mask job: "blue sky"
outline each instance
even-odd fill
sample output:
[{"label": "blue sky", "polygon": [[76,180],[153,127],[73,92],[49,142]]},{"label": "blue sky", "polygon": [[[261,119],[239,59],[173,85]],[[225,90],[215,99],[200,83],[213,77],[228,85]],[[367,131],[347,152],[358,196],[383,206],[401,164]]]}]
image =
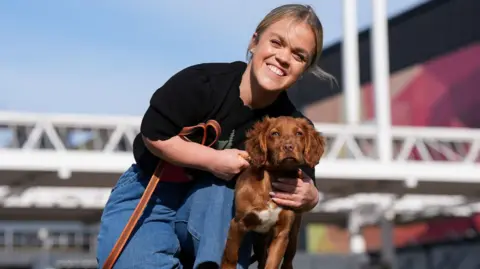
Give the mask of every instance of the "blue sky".
[{"label": "blue sky", "polygon": [[[247,43],[256,25],[266,13],[276,6],[291,2],[280,0],[261,1],[179,0],[172,1],[150,0],[67,0],[6,0],[0,2],[0,90],[0,110],[39,112],[141,115],[147,107],[150,96],[172,74],[189,65],[204,62],[215,62],[244,60]],[[318,0],[297,2],[313,5],[325,27],[325,46],[338,41],[342,38],[341,0]],[[358,21],[360,29],[371,26],[371,0],[358,0]],[[388,14],[392,16],[426,0],[388,0]]]}]

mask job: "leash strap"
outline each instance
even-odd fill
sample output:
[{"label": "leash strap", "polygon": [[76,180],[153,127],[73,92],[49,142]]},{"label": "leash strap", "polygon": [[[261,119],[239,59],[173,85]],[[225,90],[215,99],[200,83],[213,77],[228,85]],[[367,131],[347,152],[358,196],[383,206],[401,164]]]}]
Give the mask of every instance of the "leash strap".
[{"label": "leash strap", "polygon": [[[116,242],[112,250],[106,260],[102,268],[103,269],[112,269],[114,265],[121,253],[133,230],[136,226],[141,216],[153,193],[161,179],[164,171],[164,161],[160,160],[140,200]],[[203,129],[203,136],[201,142],[204,146],[207,140],[208,128],[212,128],[215,132],[215,137],[213,141],[205,146],[211,147],[217,142],[221,133],[221,126],[214,120],[210,120],[205,123],[203,123],[193,126],[184,127],[179,134],[181,138],[187,141],[192,142],[187,136],[193,133],[196,129],[200,128]]]}]

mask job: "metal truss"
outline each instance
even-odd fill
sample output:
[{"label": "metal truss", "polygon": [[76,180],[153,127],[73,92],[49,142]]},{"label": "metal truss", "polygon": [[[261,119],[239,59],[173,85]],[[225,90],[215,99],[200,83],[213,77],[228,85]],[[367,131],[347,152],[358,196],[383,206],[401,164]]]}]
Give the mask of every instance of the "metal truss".
[{"label": "metal truss", "polygon": [[24,152],[28,151],[33,152],[46,151],[69,152],[85,152],[85,151],[98,153],[131,152],[133,140],[139,131],[139,127],[140,119],[136,117],[119,117],[76,115],[44,115],[20,113],[1,112],[0,117],[0,141],[3,149],[20,150]]},{"label": "metal truss", "polygon": [[[367,125],[357,126],[334,124],[317,124],[316,128],[327,138],[327,149],[317,171],[319,177],[362,179],[449,181],[480,182],[480,130],[461,128],[414,127],[392,127],[393,156],[388,163],[380,161],[376,144],[377,127]],[[11,163],[11,169],[29,169],[27,161],[32,160],[33,169],[50,167],[42,163],[48,161],[62,163],[62,169],[75,169],[101,171],[100,163],[109,163],[107,157],[116,160],[124,159],[119,164],[132,161],[131,153],[133,140],[138,132],[141,119],[139,117],[71,115],[52,115],[3,112],[0,116],[0,169],[8,169],[7,164]],[[21,159],[22,166],[13,164],[14,159]],[[116,172],[117,166],[108,168],[108,164],[105,168]]]},{"label": "metal truss", "polygon": [[[420,162],[444,162],[468,164],[478,163],[480,159],[480,130],[463,128],[423,127],[392,127],[392,140],[393,152],[392,161],[397,162],[413,161]],[[331,160],[347,159],[364,160],[378,160],[378,150],[376,146],[376,138],[377,128],[374,126],[353,126],[318,124],[317,129],[324,134],[327,138],[329,149],[324,158]]]},{"label": "metal truss", "polygon": [[479,183],[480,179],[479,174],[480,130],[463,128],[425,127],[403,127],[395,126],[391,128],[392,140],[392,155],[388,161],[380,160],[378,155],[379,151],[377,147],[377,130],[376,126],[363,125],[359,126],[349,125],[318,124],[317,128],[327,139],[328,148],[317,170],[318,177],[333,178],[369,179],[386,180],[404,180],[414,188],[417,181]]},{"label": "metal truss", "polygon": [[[107,153],[118,152],[131,152],[134,138],[139,131],[140,117],[120,117],[73,115],[46,115],[0,112],[0,140],[2,148],[17,149],[24,151],[43,151],[47,150],[62,151],[86,151]],[[480,130],[461,128],[415,127],[392,127],[394,154],[391,159],[397,162],[406,161],[429,162],[448,162],[468,164],[478,163],[480,159]],[[377,129],[373,126],[364,125],[360,126],[352,126],[336,124],[317,124],[316,127],[327,139],[328,150],[324,156],[324,160],[343,160],[347,159],[362,160],[378,160],[378,153],[376,145],[376,135]]]}]

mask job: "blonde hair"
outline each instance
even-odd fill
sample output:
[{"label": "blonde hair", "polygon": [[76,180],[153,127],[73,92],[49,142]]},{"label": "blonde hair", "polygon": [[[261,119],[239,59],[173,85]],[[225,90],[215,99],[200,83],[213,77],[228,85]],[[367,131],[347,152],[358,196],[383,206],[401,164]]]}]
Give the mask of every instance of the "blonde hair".
[{"label": "blonde hair", "polygon": [[[322,53],[323,47],[323,27],[314,10],[310,5],[292,4],[286,4],[278,7],[270,11],[257,26],[255,32],[257,35],[257,42],[261,35],[269,26],[282,19],[287,17],[292,18],[297,21],[301,21],[309,25],[312,29],[315,35],[316,43],[316,49],[311,61],[306,70],[321,79],[325,79],[330,81],[336,82],[334,76],[321,69],[317,64]],[[250,61],[252,56],[249,45],[247,52],[247,61]]]}]

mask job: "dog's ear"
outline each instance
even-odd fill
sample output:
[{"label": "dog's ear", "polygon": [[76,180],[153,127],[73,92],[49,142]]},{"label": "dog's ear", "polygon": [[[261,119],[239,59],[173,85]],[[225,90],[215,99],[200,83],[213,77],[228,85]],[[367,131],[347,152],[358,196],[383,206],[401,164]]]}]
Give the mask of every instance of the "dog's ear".
[{"label": "dog's ear", "polygon": [[325,147],[325,139],[315,128],[309,121],[305,119],[301,119],[303,127],[302,129],[305,131],[305,141],[304,156],[306,164],[310,167],[315,167],[319,162],[321,158],[324,153]]},{"label": "dog's ear", "polygon": [[265,117],[264,119],[254,124],[251,130],[247,133],[246,137],[245,148],[250,156],[252,166],[257,167],[261,167],[267,164],[268,151],[267,146],[267,132],[270,125],[270,121],[271,121],[269,117]]}]

